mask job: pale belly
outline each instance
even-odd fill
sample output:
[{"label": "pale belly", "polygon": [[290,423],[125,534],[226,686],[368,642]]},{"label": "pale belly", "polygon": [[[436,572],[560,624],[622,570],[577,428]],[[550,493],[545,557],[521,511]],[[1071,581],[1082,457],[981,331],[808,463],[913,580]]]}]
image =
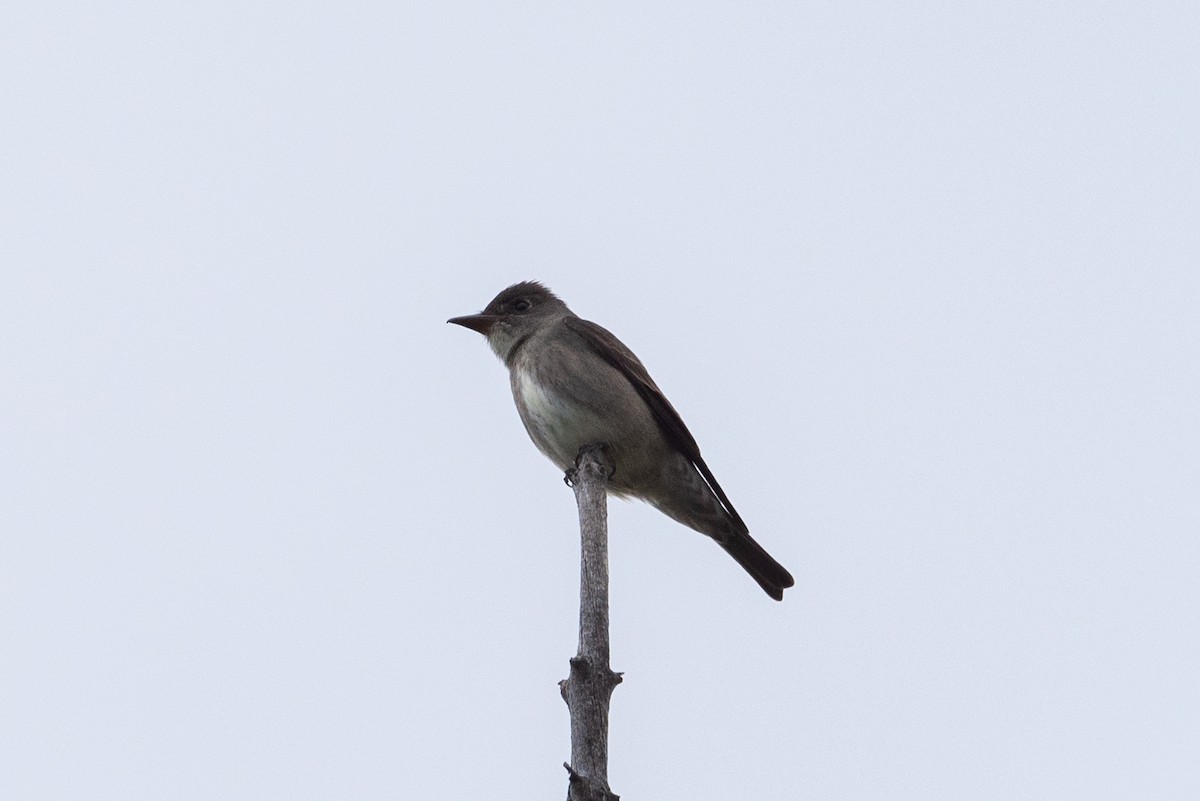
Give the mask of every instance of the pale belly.
[{"label": "pale belly", "polygon": [[[660,469],[671,457],[671,450],[661,433],[655,419],[636,392],[619,373],[605,365],[597,365],[598,372],[591,374],[572,373],[573,395],[554,391],[554,385],[534,381],[531,371],[519,362],[512,371],[511,385],[520,416],[529,436],[542,453],[564,471],[573,467],[581,447],[603,443],[616,469],[609,479],[608,490],[613,495],[647,497],[647,491],[658,483]],[[595,400],[586,406],[574,400],[578,391]]]},{"label": "pale belly", "polygon": [[577,405],[533,380],[527,371],[519,369],[514,373],[513,389],[519,412],[526,429],[536,446],[555,463],[564,469],[573,465],[579,449],[585,445],[606,440],[608,433],[600,415]]}]

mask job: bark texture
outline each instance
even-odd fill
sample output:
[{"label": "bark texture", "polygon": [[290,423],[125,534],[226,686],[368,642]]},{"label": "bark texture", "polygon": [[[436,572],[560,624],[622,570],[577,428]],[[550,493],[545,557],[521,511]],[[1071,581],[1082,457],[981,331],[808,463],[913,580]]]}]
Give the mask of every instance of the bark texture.
[{"label": "bark texture", "polygon": [[581,450],[576,468],[567,476],[577,499],[581,534],[580,622],[578,652],[570,661],[570,676],[560,683],[561,692],[569,708],[571,724],[571,762],[565,765],[569,775],[568,801],[617,801],[618,797],[609,788],[607,775],[609,710],[611,693],[622,677],[610,669],[609,620],[609,596],[606,487],[613,468],[600,445]]}]

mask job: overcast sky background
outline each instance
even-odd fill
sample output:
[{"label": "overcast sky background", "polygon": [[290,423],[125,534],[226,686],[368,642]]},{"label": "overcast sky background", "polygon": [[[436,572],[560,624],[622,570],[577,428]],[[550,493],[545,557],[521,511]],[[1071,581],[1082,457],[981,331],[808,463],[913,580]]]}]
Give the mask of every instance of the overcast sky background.
[{"label": "overcast sky background", "polygon": [[503,369],[478,335],[443,321],[478,310],[511,282],[538,278],[635,349],[685,419],[752,532],[797,578],[782,605],[770,601],[717,546],[640,503],[611,503],[613,666],[627,675],[613,697],[610,778],[623,799],[1196,799],[1200,793],[1200,13],[1194,3],[817,4],[777,3],[18,3],[0,12],[0,797],[8,799],[520,799],[565,797],[569,721],[556,687],[576,646],[577,536],[573,496],[520,428]]}]

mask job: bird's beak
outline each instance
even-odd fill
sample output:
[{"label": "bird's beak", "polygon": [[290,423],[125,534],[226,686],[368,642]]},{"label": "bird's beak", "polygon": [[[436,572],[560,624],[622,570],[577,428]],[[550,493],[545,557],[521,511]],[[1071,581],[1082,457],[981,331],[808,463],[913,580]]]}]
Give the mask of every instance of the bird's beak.
[{"label": "bird's beak", "polygon": [[481,314],[476,314],[451,318],[447,322],[468,328],[487,336],[494,324],[498,321],[499,317],[495,315]]}]

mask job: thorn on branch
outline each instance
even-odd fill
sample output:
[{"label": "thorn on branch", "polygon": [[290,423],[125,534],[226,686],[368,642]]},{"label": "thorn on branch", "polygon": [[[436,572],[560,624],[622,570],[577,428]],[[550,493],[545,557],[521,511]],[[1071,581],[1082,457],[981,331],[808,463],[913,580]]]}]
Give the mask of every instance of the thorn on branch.
[{"label": "thorn on branch", "polygon": [[619,796],[612,792],[607,786],[599,785],[587,776],[580,773],[573,769],[569,764],[564,762],[563,766],[569,773],[569,792],[568,801],[619,801]]}]

